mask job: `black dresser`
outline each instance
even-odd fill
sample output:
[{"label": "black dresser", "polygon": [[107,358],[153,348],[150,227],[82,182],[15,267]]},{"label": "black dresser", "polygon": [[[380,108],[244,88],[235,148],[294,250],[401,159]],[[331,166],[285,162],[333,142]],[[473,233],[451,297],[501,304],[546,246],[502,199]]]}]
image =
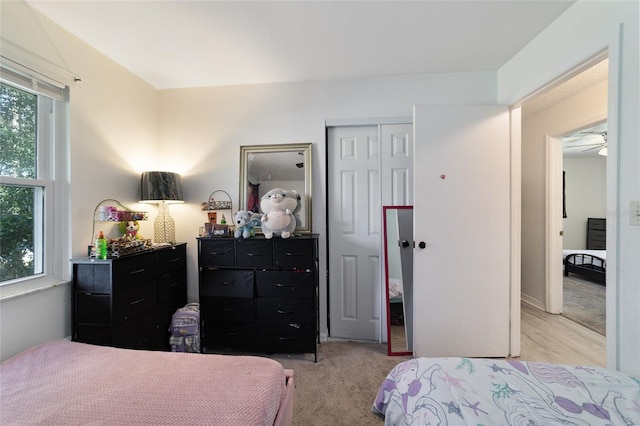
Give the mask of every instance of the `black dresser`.
[{"label": "black dresser", "polygon": [[201,341],[203,352],[232,351],[278,353],[313,353],[317,362],[318,314],[318,241],[315,235],[293,237],[289,239],[256,237],[247,239],[236,239],[229,237],[198,238],[199,256],[199,297],[201,313]]},{"label": "black dresser", "polygon": [[99,260],[88,258],[72,259],[73,277],[73,320],[72,341],[134,349],[169,350],[169,328],[172,314],[179,308],[186,304],[187,294],[186,269],[186,242],[171,246],[105,260]]},{"label": "black dresser", "polygon": [[588,218],[587,223],[587,250],[606,250],[606,218]]}]

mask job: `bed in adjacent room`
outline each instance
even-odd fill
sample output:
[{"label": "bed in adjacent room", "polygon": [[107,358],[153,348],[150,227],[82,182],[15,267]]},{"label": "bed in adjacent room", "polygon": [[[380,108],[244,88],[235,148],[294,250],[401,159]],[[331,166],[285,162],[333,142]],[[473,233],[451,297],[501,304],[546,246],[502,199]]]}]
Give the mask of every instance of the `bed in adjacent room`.
[{"label": "bed in adjacent room", "polygon": [[594,366],[575,366],[496,359],[444,358],[415,358],[403,362],[394,367],[380,386],[372,408],[373,412],[384,418],[385,425],[431,424],[450,425],[549,425],[553,424],[590,425],[623,425],[640,424],[640,379]]},{"label": "bed in adjacent room", "polygon": [[403,289],[403,284],[401,279],[395,278],[389,278],[388,283],[388,288],[390,312],[390,325],[404,325]]},{"label": "bed in adjacent room", "polygon": [[602,284],[606,284],[606,250],[563,250],[564,275],[574,274],[591,281],[597,282]]},{"label": "bed in adjacent room", "polygon": [[94,424],[99,425],[134,424],[177,425],[219,424],[232,425],[287,425],[291,423],[294,397],[293,371],[284,369],[280,363],[264,357],[145,351],[114,348],[67,341],[55,341],[34,347],[5,361],[0,364],[0,420],[3,425],[43,424],[58,425]]}]

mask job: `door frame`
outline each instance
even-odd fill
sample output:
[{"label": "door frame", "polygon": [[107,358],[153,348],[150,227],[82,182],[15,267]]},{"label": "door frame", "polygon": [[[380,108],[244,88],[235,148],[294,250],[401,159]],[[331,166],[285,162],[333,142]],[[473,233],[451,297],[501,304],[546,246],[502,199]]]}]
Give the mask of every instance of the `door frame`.
[{"label": "door frame", "polygon": [[[596,116],[567,128],[553,136],[546,134],[545,141],[546,154],[545,163],[545,175],[546,179],[545,190],[546,207],[545,212],[546,233],[545,240],[545,284],[546,304],[545,308],[549,313],[561,314],[563,307],[563,266],[561,254],[563,249],[562,242],[563,222],[561,217],[562,207],[562,180],[563,158],[561,137],[604,122],[608,120],[607,114]],[[610,188],[606,183],[605,188]]]}]

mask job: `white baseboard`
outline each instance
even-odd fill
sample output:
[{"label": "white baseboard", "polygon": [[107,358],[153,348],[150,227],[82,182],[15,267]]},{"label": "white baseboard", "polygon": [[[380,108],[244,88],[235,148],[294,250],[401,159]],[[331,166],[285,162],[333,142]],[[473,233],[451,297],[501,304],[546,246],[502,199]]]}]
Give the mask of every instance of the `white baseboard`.
[{"label": "white baseboard", "polygon": [[521,294],[521,298],[522,302],[526,303],[536,308],[541,310],[546,311],[544,304],[540,302],[540,301],[525,294]]}]

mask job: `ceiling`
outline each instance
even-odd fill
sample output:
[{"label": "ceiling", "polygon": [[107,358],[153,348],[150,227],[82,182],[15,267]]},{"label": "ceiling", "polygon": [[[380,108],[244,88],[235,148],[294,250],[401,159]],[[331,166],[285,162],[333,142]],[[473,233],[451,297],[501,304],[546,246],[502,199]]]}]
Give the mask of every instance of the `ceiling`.
[{"label": "ceiling", "polygon": [[[131,1],[109,0],[25,0],[35,9],[156,88],[163,89],[337,79],[371,76],[497,70],[569,7],[575,0],[538,1],[457,0],[385,1],[281,1],[149,0]],[[534,114],[607,78],[606,61],[522,104],[523,118]],[[594,129],[585,129],[564,139],[565,155],[597,155],[597,151],[580,148],[593,142],[606,128],[606,123]]]},{"label": "ceiling", "polygon": [[427,0],[419,1],[175,1],[25,0],[34,8],[156,88],[161,89],[337,79],[369,76],[497,70],[576,1]]}]

